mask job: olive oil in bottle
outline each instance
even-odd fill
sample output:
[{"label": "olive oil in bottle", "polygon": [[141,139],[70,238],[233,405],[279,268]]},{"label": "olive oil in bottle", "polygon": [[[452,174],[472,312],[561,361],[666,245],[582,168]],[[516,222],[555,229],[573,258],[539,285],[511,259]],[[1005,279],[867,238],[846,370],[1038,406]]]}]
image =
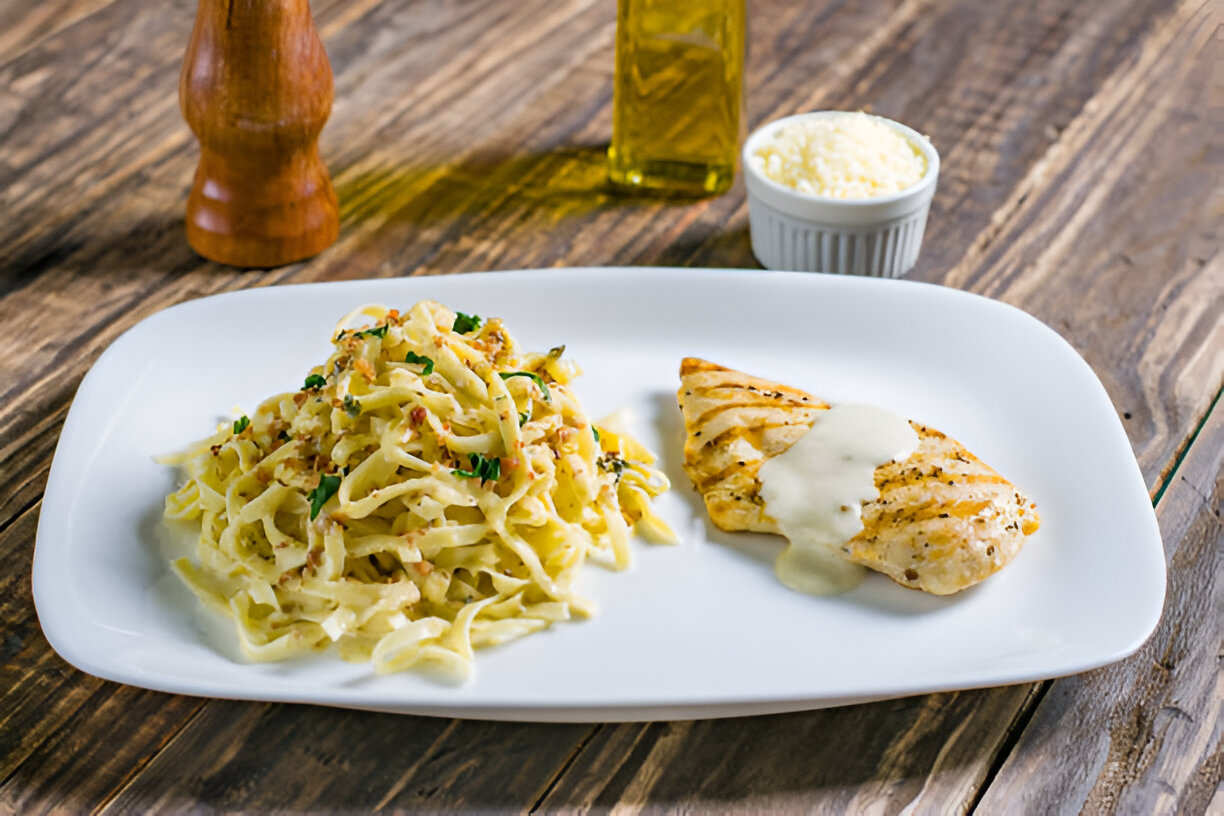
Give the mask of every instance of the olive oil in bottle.
[{"label": "olive oil in bottle", "polygon": [[609,155],[610,180],[616,185],[696,195],[723,193],[734,180],[740,143],[745,31],[745,0],[619,0],[613,109],[613,132]]}]

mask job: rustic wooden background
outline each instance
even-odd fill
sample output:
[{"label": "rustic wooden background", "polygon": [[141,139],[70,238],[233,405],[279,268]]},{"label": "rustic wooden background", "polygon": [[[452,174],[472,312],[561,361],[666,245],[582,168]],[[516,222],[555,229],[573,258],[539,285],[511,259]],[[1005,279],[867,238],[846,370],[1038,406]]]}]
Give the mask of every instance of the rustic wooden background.
[{"label": "rustic wooden background", "polygon": [[979,292],[1024,308],[1062,333],[1095,368],[1122,417],[1155,503],[1170,566],[1168,604],[1158,631],[1136,656],[1108,668],[1050,682],[760,718],[628,725],[521,725],[389,716],[302,706],[225,702],[167,695],[101,681],[71,668],[50,650],[34,616],[29,583],[35,528],[52,453],[77,383],[102,350],[131,324],[175,302],[236,288],[308,281],[562,265],[752,266],[742,183],[715,200],[675,203],[608,194],[601,155],[609,135],[615,4],[609,0],[321,0],[312,5],[336,74],[336,105],[321,144],[342,201],[340,243],[311,262],[267,272],[237,271],[201,261],[184,242],[182,213],[197,150],[178,112],[175,83],[195,9],[187,0],[2,0],[0,25],[0,561],[0,810],[8,812],[202,810],[731,810],[817,812],[1221,812],[1221,469],[1224,462],[1224,269],[1219,246],[1224,197],[1220,4],[1209,0],[810,0],[749,0],[748,124],[801,110],[868,107],[930,134],[945,162],[921,261],[911,277]]}]

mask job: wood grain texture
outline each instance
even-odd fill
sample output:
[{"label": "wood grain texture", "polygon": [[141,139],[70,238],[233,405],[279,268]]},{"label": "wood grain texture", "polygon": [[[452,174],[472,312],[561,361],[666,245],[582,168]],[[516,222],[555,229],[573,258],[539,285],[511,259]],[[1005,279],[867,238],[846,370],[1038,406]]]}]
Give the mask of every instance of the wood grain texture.
[{"label": "wood grain texture", "polygon": [[623,810],[629,812],[691,808],[701,812],[811,813],[834,814],[861,812],[960,812],[987,773],[988,765],[982,761],[984,747],[999,744],[1032,691],[1032,686],[1014,686],[1003,689],[936,695],[804,713],[728,720],[603,726],[541,804],[543,812]]},{"label": "wood grain texture", "polygon": [[495,723],[386,715],[302,706],[213,702],[134,780],[109,803],[103,813],[140,813],[173,811],[196,807],[212,810],[266,810],[334,812],[407,811],[518,811],[538,799],[556,771],[595,726]]},{"label": "wood grain texture", "polygon": [[1057,681],[1041,702],[1019,742],[981,802],[985,814],[1018,807],[1028,812],[1204,813],[1220,783],[1220,755],[1224,724],[1219,663],[1220,613],[1224,608],[1224,585],[1220,581],[1219,559],[1224,539],[1224,405],[1217,403],[1162,499],[1158,515],[1166,548],[1169,575],[1166,608],[1157,632],[1140,651],[1127,660],[1099,670]]},{"label": "wood grain texture", "polygon": [[1171,558],[1170,616],[1145,652],[1111,669],[1056,683],[940,695],[828,711],[731,721],[612,726],[520,726],[188,699],[104,683],[72,669],[52,652],[37,625],[29,595],[29,566],[40,499],[58,432],[80,378],[105,347],[134,322],[170,304],[221,291],[287,282],[537,266],[627,263],[751,267],[742,184],[720,198],[691,202],[614,195],[605,185],[603,147],[609,135],[614,5],[588,0],[318,0],[312,7],[336,75],[336,104],[320,145],[341,197],[341,240],[313,261],[265,274],[242,273],[202,261],[183,240],[183,209],[197,153],[175,105],[175,80],[196,4],[121,0],[16,0],[0,9],[0,353],[0,557],[13,566],[0,580],[0,811],[237,809],[718,810],[1005,812],[1027,790],[1034,805],[1059,805],[1060,784],[1075,790],[1068,807],[1202,810],[1218,778],[1218,698],[1204,698],[1204,671],[1215,665],[1209,633],[1194,627],[1217,570],[1219,523],[1193,503],[1196,490],[1218,509],[1219,408],[1195,439],[1222,381],[1219,141],[1201,101],[1208,96],[1217,6],[1204,2],[1038,0],[1027,4],[946,0],[749,1],[748,113],[751,124],[806,108],[867,106],[930,133],[945,162],[922,257],[912,277],[984,292],[1023,307],[1056,328],[1092,363],[1122,415],[1158,508]]},{"label": "wood grain texture", "polygon": [[94,12],[114,0],[49,0],[36,4],[7,3],[0,7],[0,65],[35,46],[48,37]]},{"label": "wood grain texture", "polygon": [[27,508],[0,537],[0,560],[11,567],[0,573],[0,620],[4,621],[0,646],[0,688],[4,692],[0,710],[0,812],[25,813],[52,811],[78,812],[110,798],[127,778],[136,773],[204,702],[102,681],[71,667],[52,651],[34,616],[30,587],[30,559],[13,551],[33,539],[38,507]]}]

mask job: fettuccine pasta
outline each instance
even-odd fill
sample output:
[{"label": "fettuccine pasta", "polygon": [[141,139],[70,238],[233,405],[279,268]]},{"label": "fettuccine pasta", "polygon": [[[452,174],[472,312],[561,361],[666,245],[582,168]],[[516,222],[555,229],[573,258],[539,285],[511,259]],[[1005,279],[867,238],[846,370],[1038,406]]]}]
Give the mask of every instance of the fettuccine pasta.
[{"label": "fettuccine pasta", "polygon": [[332,646],[347,660],[371,661],[379,673],[424,667],[462,678],[471,671],[473,649],[494,645],[594,612],[592,604],[572,589],[577,573],[588,559],[617,570],[630,563],[629,537],[635,528],[649,539],[668,543],[674,535],[651,510],[651,500],[670,486],[649,452],[623,432],[592,424],[567,386],[580,372],[559,346],[546,353],[522,352],[498,318],[485,321],[424,300],[403,315],[380,306],[365,306],[344,318],[333,338],[334,351],[324,365],[313,368],[300,391],[278,395],[167,462],[181,466],[187,481],[165,501],[167,518],[199,521],[198,563],[182,557],[172,566],[202,601],[232,618],[243,650],[252,660],[273,661]]}]

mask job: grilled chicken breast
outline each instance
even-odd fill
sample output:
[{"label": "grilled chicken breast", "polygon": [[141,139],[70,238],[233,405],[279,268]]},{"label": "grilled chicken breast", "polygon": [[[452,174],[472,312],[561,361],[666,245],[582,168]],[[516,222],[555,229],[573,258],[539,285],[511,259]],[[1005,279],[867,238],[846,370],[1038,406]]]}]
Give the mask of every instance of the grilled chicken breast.
[{"label": "grilled chicken breast", "polygon": [[[929,427],[910,421],[920,443],[909,458],[877,467],[874,476],[879,497],[862,503],[863,530],[841,547],[845,559],[883,573],[904,586],[940,595],[951,594],[978,583],[1008,564],[1040,522],[1034,505],[1010,483],[956,441]],[[784,452],[831,406],[805,392],[694,358],[682,360],[678,398],[685,425],[685,470],[703,497],[712,522],[722,530],[780,533],[760,494],[759,468],[766,460]]]}]

